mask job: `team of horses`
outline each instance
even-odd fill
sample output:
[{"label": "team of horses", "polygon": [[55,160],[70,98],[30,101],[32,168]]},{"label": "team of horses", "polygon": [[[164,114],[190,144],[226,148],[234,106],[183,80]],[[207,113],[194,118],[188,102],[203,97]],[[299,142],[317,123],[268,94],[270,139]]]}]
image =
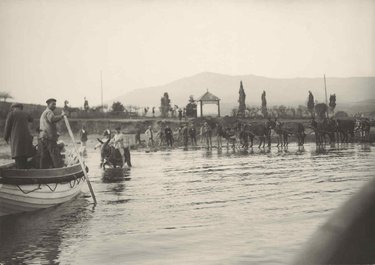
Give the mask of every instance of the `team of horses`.
[{"label": "team of horses", "polygon": [[296,140],[299,147],[303,146],[305,142],[306,132],[307,128],[311,129],[311,133],[315,133],[316,146],[322,146],[326,144],[341,143],[348,143],[354,141],[355,132],[359,132],[360,140],[363,141],[370,141],[370,134],[371,124],[368,119],[344,119],[326,118],[318,121],[314,119],[306,126],[300,122],[289,121],[283,122],[276,119],[272,120],[270,119],[265,122],[247,123],[240,123],[236,128],[235,132],[222,136],[235,148],[235,141],[239,141],[239,146],[244,149],[253,147],[253,143],[254,139],[258,139],[259,143],[258,148],[264,148],[266,143],[269,148],[271,145],[272,131],[277,136],[277,147],[287,147],[289,143],[289,139],[293,136]]},{"label": "team of horses", "polygon": [[[266,143],[270,149],[273,132],[277,139],[277,148],[287,148],[288,146],[290,137],[295,137],[298,147],[303,147],[305,140],[307,128],[311,129],[311,132],[315,134],[315,140],[318,147],[328,144],[340,143],[348,143],[354,141],[355,132],[359,132],[361,141],[370,141],[370,136],[371,122],[367,119],[341,119],[327,118],[320,120],[312,119],[306,127],[302,122],[287,121],[283,122],[276,119],[269,119],[264,122],[237,122],[237,126],[230,126],[226,128],[220,136],[227,140],[227,149],[230,145],[234,148],[238,147],[244,149],[253,148],[254,141],[258,141],[258,148],[265,148]],[[101,167],[106,168],[110,167],[114,168],[123,166],[123,164],[120,152],[110,145],[110,136],[107,141],[98,140],[101,144],[101,159],[102,157]],[[125,157],[127,165],[131,167],[130,153],[129,148],[125,148]],[[200,135],[204,138],[212,136],[212,130],[210,133]]]},{"label": "team of horses", "polygon": [[317,145],[320,146],[327,144],[342,143],[346,143],[353,142],[355,137],[355,133],[359,131],[360,140],[367,143],[370,139],[370,133],[371,125],[370,120],[366,119],[342,119],[326,118],[319,122],[312,120],[311,127],[314,131]]}]

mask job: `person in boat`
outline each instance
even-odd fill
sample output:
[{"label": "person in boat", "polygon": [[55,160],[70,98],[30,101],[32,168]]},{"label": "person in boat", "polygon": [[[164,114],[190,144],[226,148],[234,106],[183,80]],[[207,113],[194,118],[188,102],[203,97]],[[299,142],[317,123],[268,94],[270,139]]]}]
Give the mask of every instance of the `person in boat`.
[{"label": "person in boat", "polygon": [[122,158],[123,164],[123,168],[125,165],[126,160],[125,155],[125,144],[124,146],[125,139],[120,127],[117,127],[115,130],[115,134],[113,138],[111,139],[111,143],[115,148],[116,149],[120,152]]},{"label": "person in boat", "polygon": [[148,128],[145,133],[146,137],[147,145],[148,147],[152,147],[154,142],[153,135],[152,127],[150,126],[148,126]]},{"label": "person in boat", "polygon": [[28,123],[33,121],[32,117],[28,113],[23,110],[23,105],[19,103],[15,103],[11,105],[11,110],[8,115],[6,121],[4,131],[4,138],[7,143],[10,143],[11,151],[11,155],[15,162],[16,168],[21,169],[27,169],[27,158],[34,156],[35,152],[35,149],[32,143],[33,139],[31,135],[28,127]]},{"label": "person in boat", "polygon": [[51,98],[46,101],[47,105],[46,110],[42,114],[40,118],[40,136],[39,134],[40,144],[39,148],[40,150],[40,168],[44,169],[52,167],[54,168],[58,168],[63,166],[63,162],[62,157],[60,153],[60,149],[57,144],[58,136],[56,124],[63,119],[66,112],[62,111],[61,115],[55,115],[56,103],[56,99]]}]

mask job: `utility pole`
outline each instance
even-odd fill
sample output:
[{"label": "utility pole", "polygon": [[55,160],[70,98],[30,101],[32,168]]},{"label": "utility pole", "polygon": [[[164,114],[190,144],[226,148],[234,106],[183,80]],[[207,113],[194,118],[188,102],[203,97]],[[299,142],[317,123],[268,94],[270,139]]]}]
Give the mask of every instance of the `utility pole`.
[{"label": "utility pole", "polygon": [[325,93],[325,97],[326,105],[328,106],[327,94],[326,83],[326,78],[324,73],[324,81]]},{"label": "utility pole", "polygon": [[100,72],[101,86],[101,104],[102,112],[104,112],[103,97],[103,89],[102,74],[102,69]]},{"label": "utility pole", "polygon": [[326,82],[326,78],[324,73],[324,81],[325,95],[325,100],[327,108],[327,110],[326,114],[327,118],[329,117],[328,112],[328,104],[327,93]]}]

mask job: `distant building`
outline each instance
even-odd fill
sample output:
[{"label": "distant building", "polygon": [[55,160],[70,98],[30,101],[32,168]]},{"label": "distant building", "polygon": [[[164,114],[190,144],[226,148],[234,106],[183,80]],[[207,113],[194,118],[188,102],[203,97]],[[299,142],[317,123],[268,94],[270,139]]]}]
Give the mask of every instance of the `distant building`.
[{"label": "distant building", "polygon": [[198,117],[203,117],[205,114],[203,109],[205,104],[216,104],[217,106],[217,116],[220,117],[220,99],[216,96],[211,93],[207,90],[207,92],[195,101],[198,101],[197,108]]}]

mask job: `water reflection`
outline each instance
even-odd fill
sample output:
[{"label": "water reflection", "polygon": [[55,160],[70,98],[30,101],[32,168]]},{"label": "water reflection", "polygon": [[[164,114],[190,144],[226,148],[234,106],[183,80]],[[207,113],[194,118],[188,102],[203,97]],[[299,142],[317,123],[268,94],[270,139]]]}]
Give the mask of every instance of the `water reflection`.
[{"label": "water reflection", "polygon": [[[38,211],[27,213],[0,217],[0,263],[9,264],[27,264],[31,263],[40,264],[59,264],[58,260],[61,250],[61,244],[63,240],[68,242],[71,238],[78,237],[81,239],[86,236],[85,232],[79,228],[85,226],[92,217],[92,213],[87,206],[90,203],[85,199],[81,197],[62,205]],[[77,211],[78,207],[81,210]]]},{"label": "water reflection", "polygon": [[286,264],[317,226],[323,222],[327,216],[372,176],[374,155],[371,151],[372,146],[360,145],[345,145],[327,146],[321,150],[315,150],[315,144],[306,144],[304,150],[293,143],[287,148],[258,149],[257,145],[253,149],[243,150],[228,148],[207,150],[203,148],[185,150],[177,149],[154,152],[136,151],[132,153],[134,164],[130,171],[119,169],[102,171],[98,167],[101,155],[88,148],[87,164],[90,168],[90,177],[99,203],[94,212],[90,211],[88,203],[92,201],[87,190],[87,199],[80,198],[84,203],[70,204],[70,214],[40,214],[40,221],[27,217],[13,225],[11,220],[1,226],[0,263],[12,262],[11,258],[19,256],[19,263],[29,263],[39,259],[44,263],[53,264],[59,261],[64,264],[170,264],[173,257],[173,264],[250,264],[271,263]]},{"label": "water reflection", "polygon": [[112,183],[126,181],[130,180],[130,174],[131,170],[127,168],[107,168],[107,169],[102,171],[102,179],[103,183]]},{"label": "water reflection", "polygon": [[360,146],[360,150],[364,152],[371,152],[371,144],[369,143],[362,143],[358,146]]}]

